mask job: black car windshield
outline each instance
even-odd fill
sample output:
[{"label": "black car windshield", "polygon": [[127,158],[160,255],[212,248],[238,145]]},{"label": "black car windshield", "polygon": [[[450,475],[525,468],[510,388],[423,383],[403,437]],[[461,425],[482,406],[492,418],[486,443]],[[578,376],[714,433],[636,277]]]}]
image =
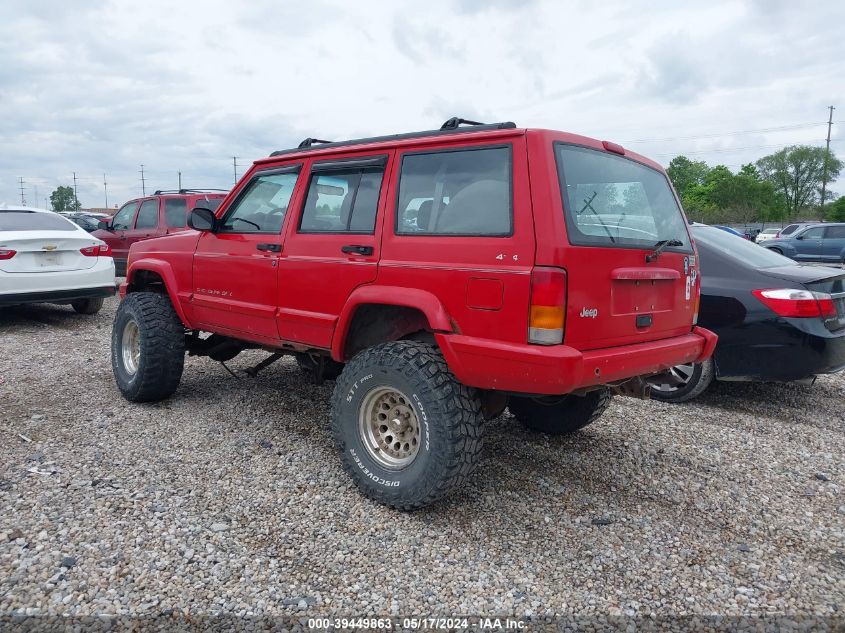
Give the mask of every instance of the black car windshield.
[{"label": "black car windshield", "polygon": [[771,250],[740,237],[712,226],[698,225],[692,227],[692,232],[696,242],[718,252],[723,255],[744,265],[756,268],[771,268],[784,266],[795,265],[796,262]]},{"label": "black car windshield", "polygon": [[22,210],[0,210],[0,231],[23,231],[38,230],[61,231],[73,231],[78,230],[72,222],[57,214]]},{"label": "black car windshield", "polygon": [[669,248],[690,252],[690,239],[684,218],[666,176],[660,171],[621,156],[579,146],[556,142],[555,149],[569,240],[572,244],[580,245],[654,248],[659,241],[678,240],[682,245]]}]

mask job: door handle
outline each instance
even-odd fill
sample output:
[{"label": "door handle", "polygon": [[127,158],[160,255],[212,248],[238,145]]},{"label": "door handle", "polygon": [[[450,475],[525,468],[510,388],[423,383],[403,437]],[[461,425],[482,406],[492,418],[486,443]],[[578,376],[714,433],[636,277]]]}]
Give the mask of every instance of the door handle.
[{"label": "door handle", "polygon": [[260,243],[256,245],[257,250],[261,251],[272,252],[276,253],[281,252],[282,248],[282,244],[266,243]]},{"label": "door handle", "polygon": [[352,254],[365,255],[372,255],[374,251],[373,246],[357,245],[346,245],[341,248],[342,253]]}]

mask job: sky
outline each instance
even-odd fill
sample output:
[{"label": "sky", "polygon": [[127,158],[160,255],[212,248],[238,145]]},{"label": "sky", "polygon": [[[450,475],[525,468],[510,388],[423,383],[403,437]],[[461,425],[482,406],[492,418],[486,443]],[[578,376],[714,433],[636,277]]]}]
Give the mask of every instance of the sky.
[{"label": "sky", "polygon": [[252,161],[310,136],[334,140],[435,128],[453,115],[487,122],[511,120],[523,127],[546,127],[614,141],[665,164],[678,153],[735,169],[789,144],[824,144],[829,105],[835,105],[831,150],[845,158],[845,3],[826,1],[749,0],[697,2],[654,1],[431,0],[421,1],[147,0],[1,0],[0,11],[0,202],[21,202],[20,177],[28,205],[41,206],[58,185],[72,185],[75,171],[82,207],[112,207],[142,194],[140,169],[143,163],[147,190],[177,188],[180,170],[184,187],[231,188],[235,155],[240,176]]}]

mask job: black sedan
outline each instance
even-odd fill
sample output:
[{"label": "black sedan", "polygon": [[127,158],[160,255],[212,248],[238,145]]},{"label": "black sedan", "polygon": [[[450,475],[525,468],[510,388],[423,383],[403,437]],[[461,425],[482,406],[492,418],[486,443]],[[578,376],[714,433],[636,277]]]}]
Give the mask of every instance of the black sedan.
[{"label": "black sedan", "polygon": [[784,382],[811,379],[819,374],[836,372],[845,367],[845,270],[820,266],[802,265],[744,239],[710,226],[696,224],[691,227],[699,251],[701,279],[700,325],[717,333],[719,338],[713,358],[703,363],[677,366],[653,382],[652,397],[662,401],[681,402],[697,397],[715,380]]}]

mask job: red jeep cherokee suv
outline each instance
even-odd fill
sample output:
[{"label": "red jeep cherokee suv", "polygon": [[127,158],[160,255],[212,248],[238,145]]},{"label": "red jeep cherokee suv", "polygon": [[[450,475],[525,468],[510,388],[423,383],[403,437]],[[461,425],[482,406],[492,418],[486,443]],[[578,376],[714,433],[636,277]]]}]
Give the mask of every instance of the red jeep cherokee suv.
[{"label": "red jeep cherokee suv", "polygon": [[125,274],[127,257],[131,245],[139,241],[186,230],[186,222],[189,211],[198,205],[216,210],[226,194],[207,190],[182,189],[171,191],[158,190],[151,196],[126,202],[111,218],[100,221],[100,228],[94,232],[94,236],[106,242],[111,248],[114,255],[116,274],[120,276]]},{"label": "red jeep cherokee suv", "polygon": [[169,397],[178,388],[186,351],[224,362],[248,347],[271,352],[250,374],[288,353],[318,380],[337,377],[332,400],[332,433],[344,467],[363,492],[377,501],[408,510],[433,502],[466,479],[480,459],[483,422],[507,409],[527,427],[551,433],[573,432],[596,420],[608,406],[612,391],[646,396],[646,379],[678,364],[702,361],[711,355],[717,337],[695,325],[699,298],[696,253],[680,205],[661,166],[615,144],[555,131],[516,128],[513,123],[482,125],[451,118],[440,130],[332,143],[312,139],[255,162],[216,212],[196,207],[188,220],[194,230],[133,245],[112,335],[112,363],[118,387],[129,401],[153,401]]}]

